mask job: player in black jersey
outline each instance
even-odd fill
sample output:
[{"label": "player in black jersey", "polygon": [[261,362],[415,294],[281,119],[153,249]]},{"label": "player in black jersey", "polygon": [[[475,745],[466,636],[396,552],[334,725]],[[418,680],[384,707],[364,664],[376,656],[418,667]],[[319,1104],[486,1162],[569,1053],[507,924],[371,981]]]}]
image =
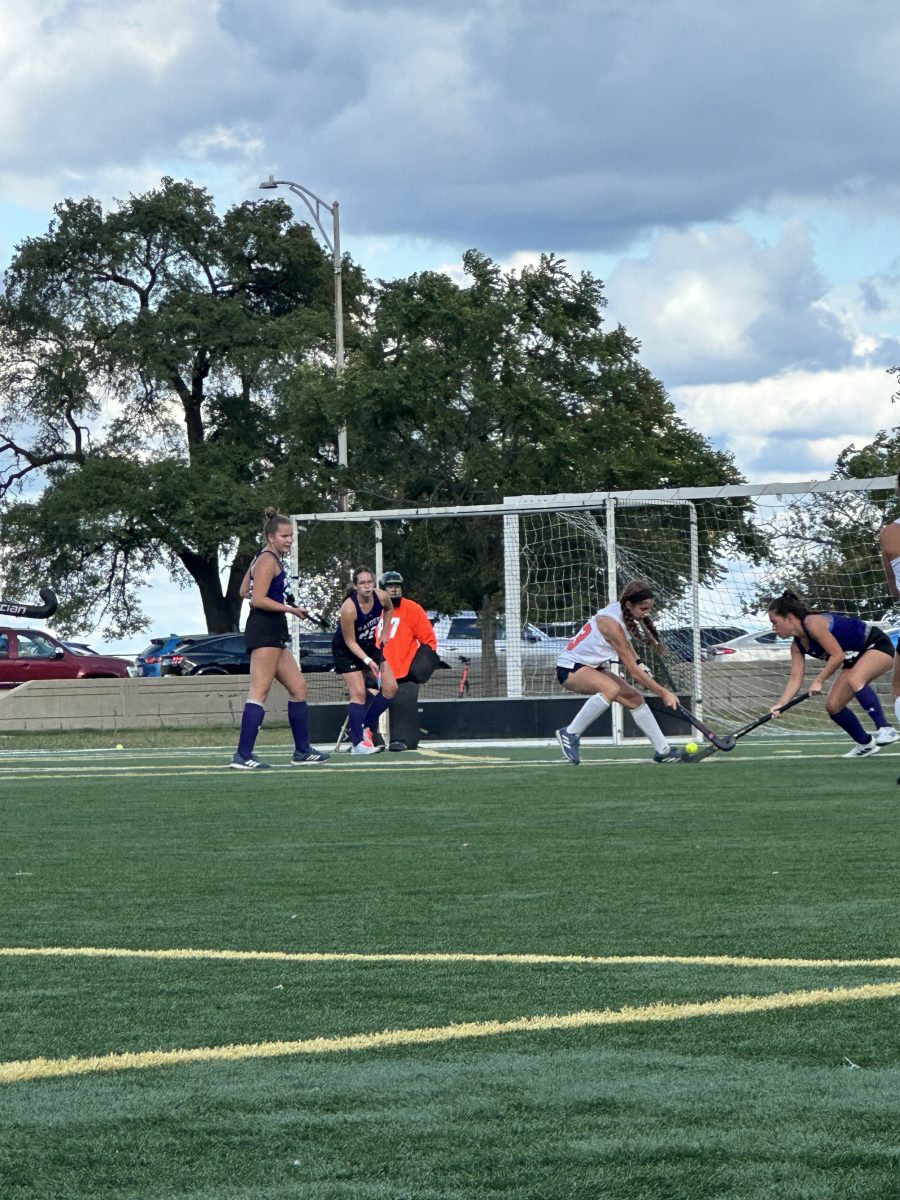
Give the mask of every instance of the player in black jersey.
[{"label": "player in black jersey", "polygon": [[[377,728],[378,720],[398,691],[396,679],[376,640],[382,622],[388,625],[393,615],[393,605],[387,592],[376,588],[374,572],[366,567],[358,567],[353,573],[353,586],[348,589],[341,607],[339,623],[333,639],[335,671],[341,674],[349,693],[348,718],[354,754],[373,754],[384,747],[374,745],[371,731]],[[378,690],[370,701],[367,695],[368,686],[377,686]]]},{"label": "player in black jersey", "polygon": [[291,765],[311,765],[325,762],[330,756],[312,747],[309,740],[309,722],[306,681],[291,651],[287,613],[305,619],[309,617],[308,609],[287,602],[283,557],[290,552],[293,541],[293,526],[290,518],[280,514],[273,508],[267,508],[263,532],[267,543],[250,565],[241,586],[241,595],[249,600],[251,607],[245,630],[245,642],[250,655],[250,689],[243,711],[238,748],[228,766],[243,770],[266,769],[270,765],[260,761],[253,752],[257,735],[265,715],[265,703],[273,681],[277,678],[289,693],[288,717],[295,744]]}]

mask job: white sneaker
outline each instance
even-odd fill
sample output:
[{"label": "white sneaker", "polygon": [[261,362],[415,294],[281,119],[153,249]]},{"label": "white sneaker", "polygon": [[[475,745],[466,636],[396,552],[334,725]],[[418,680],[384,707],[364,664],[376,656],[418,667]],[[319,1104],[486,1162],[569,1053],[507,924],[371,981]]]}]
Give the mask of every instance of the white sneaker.
[{"label": "white sneaker", "polygon": [[370,742],[363,740],[352,747],[351,753],[355,755],[370,755],[378,753],[378,749]]},{"label": "white sneaker", "polygon": [[853,749],[843,755],[846,758],[860,758],[873,755],[879,753],[879,747],[873,739],[869,743],[862,745],[857,744]]},{"label": "white sneaker", "polygon": [[876,744],[880,746],[891,744],[899,739],[900,735],[892,726],[884,726],[879,729],[875,737]]}]

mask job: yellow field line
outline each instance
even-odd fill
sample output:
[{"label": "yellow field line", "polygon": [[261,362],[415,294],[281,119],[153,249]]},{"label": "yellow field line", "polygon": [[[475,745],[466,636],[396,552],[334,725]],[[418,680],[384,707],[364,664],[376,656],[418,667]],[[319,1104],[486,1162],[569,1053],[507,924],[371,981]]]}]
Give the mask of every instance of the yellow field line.
[{"label": "yellow field line", "polygon": [[675,1021],[701,1017],[731,1016],[887,998],[900,997],[900,981],[849,988],[822,989],[758,996],[726,997],[712,1001],[672,1005],[663,1003],[612,1010],[589,1010],[569,1014],[520,1017],[505,1021],[466,1022],[439,1027],[393,1030],[344,1036],[159,1051],[131,1052],[81,1058],[20,1060],[0,1064],[0,1085],[98,1072],[153,1068],[209,1062],[225,1062],[285,1056],[353,1052],[442,1043],[510,1034],[573,1030],[591,1027]]},{"label": "yellow field line", "polygon": [[601,956],[518,953],[428,952],[303,952],[189,948],[55,947],[0,946],[0,957],[66,957],[171,960],[200,960],[234,962],[335,963],[488,963],[518,965],[582,965],[609,966],[632,965],[688,965],[746,968],[900,968],[900,957],[862,959],[763,957],[728,955],[612,955]]}]

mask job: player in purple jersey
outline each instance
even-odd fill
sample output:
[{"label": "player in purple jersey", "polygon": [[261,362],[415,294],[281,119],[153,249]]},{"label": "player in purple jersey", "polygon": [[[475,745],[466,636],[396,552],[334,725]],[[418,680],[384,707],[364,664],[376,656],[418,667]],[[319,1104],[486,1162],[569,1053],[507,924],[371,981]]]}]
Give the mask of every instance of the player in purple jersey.
[{"label": "player in purple jersey", "polygon": [[894,658],[894,648],[884,632],[857,617],[836,613],[809,611],[793,591],[786,591],[769,607],[769,619],[778,636],[794,638],[791,650],[791,673],[782,695],[771,710],[774,716],[779,716],[781,707],[798,693],[803,683],[806,655],[822,661],[825,665],[808,688],[812,696],[821,693],[824,683],[837,674],[826,698],[826,709],[829,715],[857,744],[844,757],[864,757],[878,753],[878,742],[864,730],[857,717],[846,707],[853,696],[859,697],[873,680],[891,669]]},{"label": "player in purple jersey", "polygon": [[[393,616],[393,604],[387,592],[376,588],[374,572],[366,567],[358,567],[353,574],[353,585],[347,592],[341,607],[338,627],[333,638],[335,671],[341,674],[349,693],[348,717],[353,754],[373,754],[384,747],[374,745],[372,733],[377,727],[378,720],[397,692],[397,681],[377,642],[377,633],[383,621],[387,627]],[[368,687],[378,687],[374,697],[368,699]]]},{"label": "player in purple jersey", "polygon": [[277,678],[289,693],[288,716],[295,745],[291,765],[312,765],[326,761],[329,755],[312,747],[309,740],[309,720],[306,681],[289,647],[290,639],[287,621],[287,613],[305,619],[309,617],[308,609],[287,602],[283,557],[290,552],[293,541],[293,526],[290,518],[280,514],[273,508],[267,508],[264,528],[265,545],[250,565],[241,585],[241,595],[250,601],[250,611],[245,630],[245,643],[250,655],[250,689],[243,711],[238,748],[228,766],[242,770],[265,769],[269,767],[254,755],[255,742],[265,715],[265,703],[273,681]]}]

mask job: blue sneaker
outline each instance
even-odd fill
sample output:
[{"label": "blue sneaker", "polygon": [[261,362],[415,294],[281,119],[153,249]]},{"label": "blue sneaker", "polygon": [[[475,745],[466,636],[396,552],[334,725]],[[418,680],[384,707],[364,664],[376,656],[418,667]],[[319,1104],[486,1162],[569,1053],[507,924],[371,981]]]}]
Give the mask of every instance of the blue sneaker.
[{"label": "blue sneaker", "polygon": [[229,766],[230,768],[244,770],[267,769],[271,769],[271,765],[263,762],[258,759],[253,755],[245,758],[235,752]]},{"label": "blue sneaker", "polygon": [[576,766],[580,764],[580,739],[579,735],[569,733],[566,728],[561,728],[556,731],[556,736],[564,756],[569,762]]},{"label": "blue sneaker", "polygon": [[292,754],[291,765],[306,765],[323,763],[329,760],[330,754],[318,750],[313,748],[306,752],[296,751]]},{"label": "blue sneaker", "polygon": [[654,753],[653,760],[655,763],[678,762],[685,761],[681,749],[674,747],[670,747],[667,751]]}]

